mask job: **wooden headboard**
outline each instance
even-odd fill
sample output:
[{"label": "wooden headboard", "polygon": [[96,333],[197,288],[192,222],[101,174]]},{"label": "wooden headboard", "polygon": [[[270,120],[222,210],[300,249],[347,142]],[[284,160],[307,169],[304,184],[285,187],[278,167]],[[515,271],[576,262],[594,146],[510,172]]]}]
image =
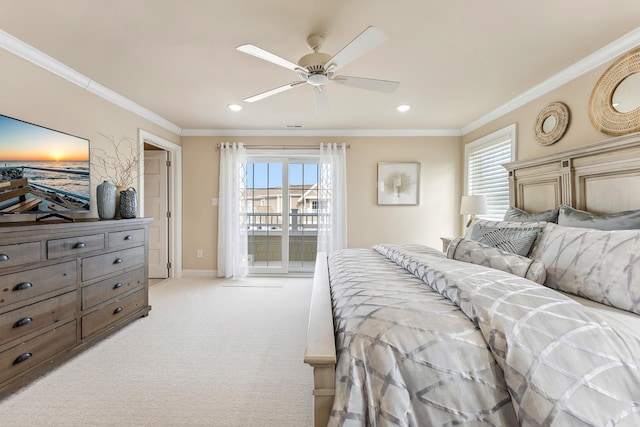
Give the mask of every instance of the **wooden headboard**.
[{"label": "wooden headboard", "polygon": [[620,137],[546,156],[512,162],[503,166],[509,171],[510,187],[510,204],[528,212],[537,212],[552,209],[561,204],[566,204],[576,208],[598,214],[604,214],[640,208],[640,132]]}]

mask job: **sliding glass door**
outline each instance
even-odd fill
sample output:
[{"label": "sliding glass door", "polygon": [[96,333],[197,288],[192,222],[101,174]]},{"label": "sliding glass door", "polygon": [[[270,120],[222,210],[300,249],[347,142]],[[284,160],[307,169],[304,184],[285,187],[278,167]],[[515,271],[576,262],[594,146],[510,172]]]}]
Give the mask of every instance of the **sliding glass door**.
[{"label": "sliding glass door", "polygon": [[247,194],[249,271],[253,274],[285,274],[291,272],[313,272],[317,243],[317,186],[318,178],[317,155],[313,158],[297,158],[289,156],[264,155],[251,155],[247,163]]}]

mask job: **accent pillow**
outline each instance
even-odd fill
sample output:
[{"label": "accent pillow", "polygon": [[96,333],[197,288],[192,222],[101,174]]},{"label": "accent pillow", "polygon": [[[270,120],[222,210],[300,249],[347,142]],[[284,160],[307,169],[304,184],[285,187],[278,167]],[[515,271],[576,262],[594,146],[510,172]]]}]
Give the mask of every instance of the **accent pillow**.
[{"label": "accent pillow", "polygon": [[546,272],[545,267],[541,262],[521,256],[503,251],[499,249],[475,241],[462,238],[456,238],[450,244],[447,251],[447,258],[470,263],[481,265],[513,274],[517,276],[526,278],[540,284],[545,283]]},{"label": "accent pillow", "polygon": [[516,228],[531,227],[544,228],[547,222],[543,221],[524,222],[520,223],[520,222],[503,221],[487,220],[476,217],[466,231],[464,237],[468,239],[475,228],[488,226],[492,227],[509,228]]},{"label": "accent pillow", "polygon": [[576,209],[567,205],[561,205],[558,220],[558,224],[563,226],[574,227],[591,228],[601,230],[613,230],[640,229],[640,210],[631,210],[599,216],[588,212]]},{"label": "accent pillow", "polygon": [[467,238],[502,250],[511,253],[526,257],[529,253],[533,245],[542,229],[542,227],[529,226],[513,227],[505,227],[475,224],[471,232]]},{"label": "accent pillow", "polygon": [[508,209],[505,213],[504,217],[504,221],[520,222],[541,221],[556,223],[558,222],[558,217],[560,208],[559,206],[553,209],[536,213],[529,213],[525,211],[510,205]]},{"label": "accent pillow", "polygon": [[640,230],[622,230],[606,231],[549,224],[542,233],[536,246],[533,250],[530,257],[543,263],[547,271],[545,286],[567,292],[628,311],[640,314]]}]

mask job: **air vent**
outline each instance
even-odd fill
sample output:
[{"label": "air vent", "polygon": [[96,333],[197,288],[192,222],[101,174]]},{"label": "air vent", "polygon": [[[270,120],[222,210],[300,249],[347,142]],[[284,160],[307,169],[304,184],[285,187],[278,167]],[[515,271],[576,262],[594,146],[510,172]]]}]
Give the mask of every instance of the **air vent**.
[{"label": "air vent", "polygon": [[301,125],[285,125],[284,127],[287,129],[301,129],[305,126]]}]

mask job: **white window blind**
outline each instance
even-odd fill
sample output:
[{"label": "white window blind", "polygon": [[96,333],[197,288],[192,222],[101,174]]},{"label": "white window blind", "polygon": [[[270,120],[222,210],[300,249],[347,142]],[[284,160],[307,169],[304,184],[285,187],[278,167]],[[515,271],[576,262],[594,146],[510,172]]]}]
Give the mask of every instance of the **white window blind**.
[{"label": "white window blind", "polygon": [[509,206],[509,187],[508,172],[502,165],[513,160],[515,156],[515,124],[469,144],[465,147],[466,166],[466,195],[485,195],[487,199],[487,214],[479,216],[486,219],[501,220]]}]

